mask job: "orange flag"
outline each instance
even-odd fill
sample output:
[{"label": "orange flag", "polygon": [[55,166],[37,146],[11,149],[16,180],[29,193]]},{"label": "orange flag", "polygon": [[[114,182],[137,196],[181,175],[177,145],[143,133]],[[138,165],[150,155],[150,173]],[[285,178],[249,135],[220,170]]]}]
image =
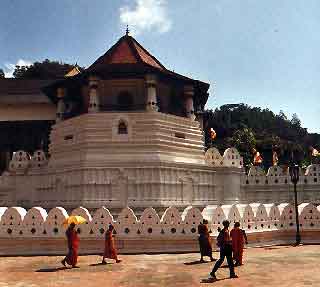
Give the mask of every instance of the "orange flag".
[{"label": "orange flag", "polygon": [[258,151],[254,149],[253,152],[254,150],[254,165],[257,165],[262,164],[263,160],[263,159],[259,152]]},{"label": "orange flag", "polygon": [[212,128],[210,128],[210,136],[211,140],[214,140],[216,137],[216,133],[214,129]]},{"label": "orange flag", "polygon": [[277,152],[275,151],[273,151],[273,166],[277,166],[278,164],[278,159]]}]

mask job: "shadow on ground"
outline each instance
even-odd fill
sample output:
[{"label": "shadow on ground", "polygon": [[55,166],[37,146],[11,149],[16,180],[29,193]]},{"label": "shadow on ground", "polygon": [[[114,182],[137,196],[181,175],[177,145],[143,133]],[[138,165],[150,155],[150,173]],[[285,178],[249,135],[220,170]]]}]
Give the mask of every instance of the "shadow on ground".
[{"label": "shadow on ground", "polygon": [[198,260],[195,261],[187,262],[184,263],[184,265],[196,265],[201,264],[212,263],[209,261],[202,261],[202,262]]},{"label": "shadow on ground", "polygon": [[99,262],[101,263],[95,263],[88,265],[90,266],[94,266],[92,267],[100,266],[111,265],[114,263],[108,263],[110,262],[105,263]]},{"label": "shadow on ground", "polygon": [[54,268],[44,268],[36,270],[35,272],[56,272],[68,269],[72,269],[71,268],[65,267],[56,267]]},{"label": "shadow on ground", "polygon": [[208,283],[206,284],[210,283],[213,283],[221,281],[228,279],[231,279],[229,278],[223,278],[219,279],[209,278],[205,278],[207,279],[203,279],[199,282],[202,283]]}]

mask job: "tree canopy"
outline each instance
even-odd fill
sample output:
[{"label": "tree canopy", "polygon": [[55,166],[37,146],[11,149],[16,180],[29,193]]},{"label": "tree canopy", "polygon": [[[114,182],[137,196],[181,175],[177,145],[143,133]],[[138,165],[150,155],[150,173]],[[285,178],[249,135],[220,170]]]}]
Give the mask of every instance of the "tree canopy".
[{"label": "tree canopy", "polygon": [[41,79],[45,80],[48,79],[52,79],[63,78],[65,74],[66,74],[76,66],[73,65],[56,61],[51,61],[47,59],[42,62],[36,62],[29,66],[16,66],[13,75],[15,78],[26,79]]},{"label": "tree canopy", "polygon": [[5,78],[5,74],[3,70],[1,68],[0,70],[0,78]]},{"label": "tree canopy", "polygon": [[267,109],[263,109],[256,107],[251,107],[243,103],[239,104],[224,105],[214,110],[207,110],[204,115],[204,121],[206,132],[206,142],[207,148],[210,144],[209,134],[208,132],[209,128],[213,128],[216,132],[217,136],[213,143],[222,153],[228,147],[232,146],[236,147],[244,158],[244,163],[249,166],[253,159],[253,155],[252,150],[254,146],[262,155],[264,168],[267,168],[272,165],[272,152],[276,151],[279,158],[279,164],[289,164],[293,155],[296,161],[303,165],[307,165],[311,162],[310,146],[320,149],[320,134],[309,134],[305,128],[301,127],[301,121],[295,113],[290,121],[282,110],[278,115]]}]

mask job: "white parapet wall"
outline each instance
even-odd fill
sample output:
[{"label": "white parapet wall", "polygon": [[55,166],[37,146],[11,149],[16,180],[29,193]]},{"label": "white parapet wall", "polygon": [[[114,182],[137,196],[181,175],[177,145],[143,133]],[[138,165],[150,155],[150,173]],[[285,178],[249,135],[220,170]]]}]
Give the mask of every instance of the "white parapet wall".
[{"label": "white parapet wall", "polygon": [[[259,167],[254,166],[250,168],[248,175],[243,173],[241,176],[241,201],[245,203],[255,202],[274,203],[278,204],[284,202],[293,202],[294,193],[288,169],[286,166],[271,166],[266,174],[263,169]],[[297,186],[298,196],[298,202],[310,202],[316,204],[320,204],[320,164],[313,164],[308,166],[305,172],[300,169],[300,174]]]},{"label": "white parapet wall", "polygon": [[[218,235],[217,229],[222,227],[222,221],[228,219],[231,223],[231,228],[236,221],[240,222],[242,228],[247,232],[250,245],[286,244],[295,242],[295,213],[292,204],[284,203],[279,205],[255,203],[251,204],[238,204],[218,206],[208,206],[202,210],[198,208],[190,206],[186,208],[181,212],[175,207],[168,207],[161,218],[154,208],[146,208],[138,218],[132,209],[128,207],[123,209],[115,218],[105,206],[96,210],[91,214],[85,207],[78,207],[69,214],[83,216],[88,222],[76,227],[80,237],[80,254],[100,254],[103,249],[103,242],[104,234],[110,223],[114,225],[116,240],[119,251],[123,253],[168,252],[194,252],[199,250],[198,241],[197,227],[204,218],[209,221],[209,226],[213,239]],[[0,255],[19,255],[64,254],[66,250],[65,230],[63,223],[68,216],[67,210],[59,206],[48,211],[40,207],[34,207],[28,210],[21,207],[0,207]],[[302,241],[306,243],[320,243],[320,208],[310,203],[301,203],[298,208]]]},{"label": "white parapet wall", "polygon": [[[190,205],[203,209],[207,206],[221,205],[244,204],[259,202],[267,204],[278,204],[286,202],[293,202],[294,193],[287,167],[277,166],[270,167],[267,173],[261,168],[255,166],[251,167],[248,174],[244,172],[242,159],[238,151],[234,148],[227,148],[222,156],[216,148],[210,148],[203,155],[204,160],[196,164],[188,162],[144,161],[142,157],[140,162],[123,161],[118,167],[115,163],[109,165],[106,157],[100,162],[97,155],[97,165],[89,164],[87,160],[83,159],[86,164],[64,169],[60,167],[54,167],[54,157],[47,161],[44,151],[38,150],[32,155],[28,155],[25,151],[16,151],[9,165],[9,170],[0,177],[0,206],[21,206],[28,208],[39,206],[48,209],[58,206],[62,206],[69,211],[79,206],[85,206],[89,211],[94,210],[103,205],[107,205],[114,215],[118,215],[120,209],[130,206],[139,216],[143,209],[153,206],[157,211],[163,212],[167,206],[174,206],[180,210]],[[300,170],[300,178],[297,186],[299,203],[308,202],[315,204],[320,204],[320,165],[312,164],[304,171]],[[68,161],[68,153],[63,160]],[[254,226],[256,222],[251,222],[250,227]],[[244,212],[240,205],[239,212]],[[82,161],[80,155],[76,158]]]}]

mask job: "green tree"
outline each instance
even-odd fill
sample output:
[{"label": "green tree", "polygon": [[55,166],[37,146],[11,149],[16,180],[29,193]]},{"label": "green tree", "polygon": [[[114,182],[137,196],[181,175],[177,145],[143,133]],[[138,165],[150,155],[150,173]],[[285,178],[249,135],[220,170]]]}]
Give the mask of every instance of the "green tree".
[{"label": "green tree", "polygon": [[[243,130],[247,128],[251,130],[255,137],[257,148],[262,155],[264,160],[264,164],[265,168],[269,167],[272,163],[272,151],[276,149],[279,159],[279,164],[286,164],[290,162],[293,153],[297,161],[301,162],[309,157],[309,147],[313,146],[320,149],[320,134],[308,134],[307,130],[301,127],[301,123],[297,115],[294,115],[290,121],[282,110],[277,116],[271,110],[252,107],[242,103],[240,104],[225,105],[215,109],[214,111],[210,110],[204,113],[204,124],[206,131],[206,140],[207,146],[211,145],[208,131],[211,127],[216,131],[217,135],[213,145],[218,148],[221,153],[227,148],[235,144],[234,137],[237,130]],[[245,163],[249,162],[248,159],[252,160],[252,154],[248,154],[244,156]]]},{"label": "green tree", "polygon": [[[47,59],[42,62],[36,62],[34,63],[30,66],[16,66],[13,75],[15,78],[34,79],[53,79],[62,78],[71,70],[76,66],[56,61],[51,61]],[[79,68],[82,69],[84,68]]]},{"label": "green tree", "polygon": [[243,128],[245,129],[237,130],[235,131],[231,139],[231,143],[232,143],[234,147],[236,147],[242,156],[244,160],[244,165],[247,166],[251,164],[252,162],[252,158],[253,154],[252,152],[256,145],[256,140],[255,136],[253,132],[250,128]]},{"label": "green tree", "polygon": [[287,120],[287,116],[285,114],[283,110],[280,110],[279,114],[278,115],[279,118],[285,121]]},{"label": "green tree", "polygon": [[299,119],[297,114],[295,112],[292,116],[292,118],[290,122],[292,125],[298,128],[302,127],[301,126],[301,122],[300,119]]},{"label": "green tree", "polygon": [[5,74],[3,70],[1,68],[0,70],[0,78],[5,78]]}]

